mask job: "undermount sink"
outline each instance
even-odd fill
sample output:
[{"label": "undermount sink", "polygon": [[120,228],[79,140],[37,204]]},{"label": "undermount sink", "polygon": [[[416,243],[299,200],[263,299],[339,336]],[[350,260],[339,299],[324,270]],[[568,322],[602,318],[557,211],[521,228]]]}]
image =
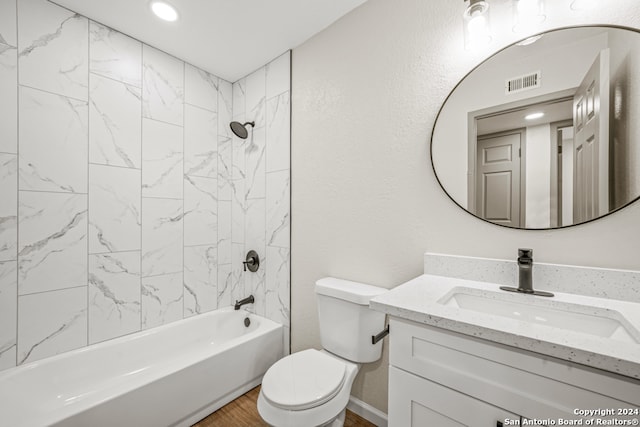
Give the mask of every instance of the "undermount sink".
[{"label": "undermount sink", "polygon": [[505,293],[461,287],[456,287],[437,302],[445,306],[517,320],[528,323],[543,325],[556,328],[635,344],[640,343],[640,335],[619,312],[594,306],[573,304],[564,302],[559,303],[549,299],[535,297],[530,295],[509,295]]}]

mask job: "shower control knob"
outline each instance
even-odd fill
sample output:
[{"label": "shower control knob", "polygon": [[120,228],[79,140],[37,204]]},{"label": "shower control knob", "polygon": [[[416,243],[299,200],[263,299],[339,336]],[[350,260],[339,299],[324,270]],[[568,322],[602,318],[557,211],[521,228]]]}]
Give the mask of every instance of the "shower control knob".
[{"label": "shower control knob", "polygon": [[259,266],[260,263],[258,254],[254,250],[250,250],[246,255],[246,259],[243,263],[245,273],[247,269],[252,272],[256,272],[258,270]]}]

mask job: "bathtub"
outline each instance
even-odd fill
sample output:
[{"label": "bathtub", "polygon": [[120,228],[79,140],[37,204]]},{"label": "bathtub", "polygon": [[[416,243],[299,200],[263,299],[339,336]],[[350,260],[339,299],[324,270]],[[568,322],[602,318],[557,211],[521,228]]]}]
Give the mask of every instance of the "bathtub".
[{"label": "bathtub", "polygon": [[[58,426],[63,427],[110,426],[189,426],[259,384],[265,371],[283,355],[283,327],[267,319],[230,307],[80,349],[0,372],[0,427],[17,427]],[[245,328],[244,320],[247,315],[252,323]]]}]

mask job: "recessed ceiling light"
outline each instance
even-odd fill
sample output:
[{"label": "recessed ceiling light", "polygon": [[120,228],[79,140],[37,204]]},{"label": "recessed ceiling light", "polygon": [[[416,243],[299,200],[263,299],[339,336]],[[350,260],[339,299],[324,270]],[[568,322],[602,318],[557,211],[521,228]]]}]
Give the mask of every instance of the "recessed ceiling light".
[{"label": "recessed ceiling light", "polygon": [[530,115],[525,116],[525,120],[534,120],[540,118],[544,116],[544,113],[540,112],[535,112],[537,113],[528,114]]},{"label": "recessed ceiling light", "polygon": [[178,18],[178,13],[176,9],[171,5],[165,2],[161,1],[153,1],[151,4],[151,9],[155,15],[161,19],[170,22],[175,22]]}]

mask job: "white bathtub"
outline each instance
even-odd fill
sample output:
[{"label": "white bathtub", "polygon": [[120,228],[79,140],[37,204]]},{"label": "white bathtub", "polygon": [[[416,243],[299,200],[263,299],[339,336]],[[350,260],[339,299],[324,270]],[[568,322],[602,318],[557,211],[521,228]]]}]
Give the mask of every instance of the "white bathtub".
[{"label": "white bathtub", "polygon": [[[264,373],[283,353],[283,327],[270,320],[229,307],[138,333],[91,346],[0,372],[0,427],[62,426],[66,427],[127,426],[144,427],[189,426],[260,383]],[[247,314],[252,322],[248,328],[243,325]]]}]

